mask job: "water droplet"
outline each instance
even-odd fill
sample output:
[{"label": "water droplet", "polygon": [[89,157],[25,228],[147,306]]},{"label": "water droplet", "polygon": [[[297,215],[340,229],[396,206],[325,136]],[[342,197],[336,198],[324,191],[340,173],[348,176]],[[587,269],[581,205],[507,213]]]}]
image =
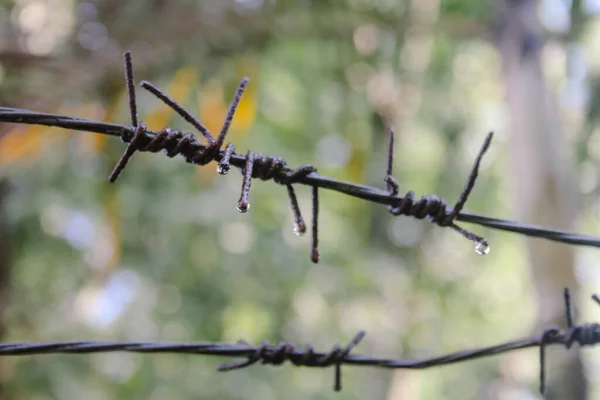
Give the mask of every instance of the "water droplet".
[{"label": "water droplet", "polygon": [[250,205],[249,203],[244,201],[240,201],[237,205],[237,210],[241,213],[245,213],[250,209]]},{"label": "water droplet", "polygon": [[222,163],[218,164],[216,168],[218,173],[222,175],[225,175],[229,173],[230,169],[230,165],[228,164],[220,164]]},{"label": "water droplet", "polygon": [[299,237],[304,235],[306,231],[306,227],[304,223],[301,221],[299,222],[294,223],[293,230],[294,234]]},{"label": "water droplet", "polygon": [[484,255],[488,254],[491,250],[491,246],[486,242],[477,242],[477,243],[474,250],[475,250],[476,253],[483,256]]}]

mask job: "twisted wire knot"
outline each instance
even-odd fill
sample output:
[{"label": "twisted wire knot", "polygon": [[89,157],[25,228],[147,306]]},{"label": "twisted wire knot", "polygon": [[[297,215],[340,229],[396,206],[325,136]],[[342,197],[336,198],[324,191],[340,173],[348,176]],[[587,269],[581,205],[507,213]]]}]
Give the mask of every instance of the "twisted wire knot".
[{"label": "twisted wire knot", "polygon": [[[281,342],[274,346],[269,345],[267,341],[263,342],[261,346],[257,347],[253,353],[248,356],[246,360],[241,361],[228,364],[223,364],[217,367],[217,371],[229,371],[244,368],[250,366],[259,362],[264,365],[280,365],[287,361],[292,362],[295,366],[316,367],[324,367],[335,366],[335,379],[334,390],[341,391],[341,365],[350,352],[364,337],[367,332],[359,331],[345,348],[341,348],[337,343],[328,354],[318,354],[314,352],[314,348],[310,345],[303,351],[299,350],[293,345],[285,342]],[[241,340],[238,344],[247,344]]]},{"label": "twisted wire knot", "polygon": [[591,323],[589,324],[577,325],[571,328],[571,329],[567,334],[566,343],[566,347],[569,348],[576,342],[581,346],[588,346],[595,345],[600,343],[600,324],[596,323]]},{"label": "twisted wire knot", "polygon": [[[235,153],[235,146],[229,142],[222,151],[222,147],[236,111],[248,82],[247,78],[242,78],[231,103],[221,130],[217,138],[194,116],[166,94],[149,82],[143,80],[140,85],[166,104],[197,129],[205,138],[207,144],[201,144],[195,135],[166,128],[155,134],[151,134],[144,123],[138,121],[133,69],[130,51],[124,54],[125,78],[129,101],[130,115],[133,132],[127,130],[121,134],[121,138],[128,146],[109,177],[110,182],[114,183],[136,151],[157,152],[164,151],[168,157],[184,156],[187,162],[202,166],[214,161],[218,161],[217,172],[223,176],[231,170],[231,158]],[[266,156],[248,150],[244,166],[238,166],[243,176],[241,195],[237,204],[237,210],[243,213],[249,211],[250,205],[248,200],[252,177],[264,180],[273,180],[277,183],[286,186],[294,218],[294,231],[299,237],[306,232],[306,226],[301,215],[297,199],[291,184],[317,170],[311,165],[306,165],[285,173],[281,171],[286,167],[286,162],[282,157]],[[313,211],[311,259],[315,263],[319,261],[317,216],[318,212],[318,188],[313,185]]]},{"label": "twisted wire knot", "polygon": [[435,195],[425,195],[415,202],[415,193],[411,190],[403,197],[397,197],[399,193],[399,184],[392,175],[393,165],[394,139],[394,134],[392,130],[388,128],[388,144],[387,167],[385,179],[386,188],[390,195],[397,198],[397,202],[393,205],[388,206],[388,211],[395,216],[401,215],[410,216],[419,219],[427,218],[432,222],[442,227],[450,227],[470,240],[476,242],[475,250],[478,254],[483,255],[488,253],[490,249],[486,239],[475,234],[459,226],[454,223],[460,212],[464,206],[473,188],[478,175],[478,171],[482,157],[489,147],[493,136],[491,131],[487,136],[481,148],[475,161],[464,189],[452,210],[448,211],[446,200]]},{"label": "twisted wire knot", "polygon": [[[540,392],[543,396],[546,388],[545,379],[546,372],[545,351],[546,346],[550,344],[563,344],[569,350],[575,342],[581,346],[588,346],[600,344],[600,323],[574,324],[573,312],[571,304],[570,291],[566,287],[563,292],[565,308],[565,315],[568,329],[565,333],[555,326],[544,331],[539,341],[540,353],[539,352],[540,370]],[[596,303],[600,305],[600,299],[596,294],[591,297]]]}]

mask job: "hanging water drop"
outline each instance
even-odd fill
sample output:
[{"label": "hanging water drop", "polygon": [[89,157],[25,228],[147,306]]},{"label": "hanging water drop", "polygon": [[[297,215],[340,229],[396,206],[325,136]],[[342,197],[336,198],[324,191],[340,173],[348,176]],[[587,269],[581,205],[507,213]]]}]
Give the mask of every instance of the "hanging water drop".
[{"label": "hanging water drop", "polygon": [[222,175],[225,175],[229,173],[230,169],[230,165],[228,164],[223,163],[219,163],[216,168],[218,173]]},{"label": "hanging water drop", "polygon": [[250,209],[250,205],[248,202],[244,201],[239,201],[236,208],[241,213],[245,213]]},{"label": "hanging water drop", "polygon": [[293,227],[293,231],[296,236],[300,236],[299,237],[304,235],[306,231],[306,227],[303,221],[299,222],[295,222]]},{"label": "hanging water drop", "polygon": [[475,250],[476,253],[483,256],[483,255],[487,255],[491,250],[491,246],[486,242],[482,242],[484,241],[480,242],[477,242],[477,243],[474,250]]}]

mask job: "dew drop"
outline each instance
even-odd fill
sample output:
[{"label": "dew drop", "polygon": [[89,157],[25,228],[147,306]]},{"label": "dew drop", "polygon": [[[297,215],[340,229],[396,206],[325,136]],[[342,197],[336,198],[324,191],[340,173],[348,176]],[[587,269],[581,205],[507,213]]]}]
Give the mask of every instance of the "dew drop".
[{"label": "dew drop", "polygon": [[296,222],[293,227],[293,231],[296,236],[300,236],[299,237],[304,235],[306,231],[306,227],[304,223],[302,222],[300,223]]},{"label": "dew drop", "polygon": [[244,201],[240,201],[237,205],[237,210],[241,213],[245,213],[250,209],[250,205],[249,203]]},{"label": "dew drop", "polygon": [[488,255],[491,250],[491,246],[486,242],[477,242],[477,243],[474,250],[475,250],[476,253],[483,256],[484,255]]},{"label": "dew drop", "polygon": [[218,173],[222,175],[225,175],[229,173],[230,169],[230,165],[228,164],[220,164],[222,163],[218,164],[216,168]]}]

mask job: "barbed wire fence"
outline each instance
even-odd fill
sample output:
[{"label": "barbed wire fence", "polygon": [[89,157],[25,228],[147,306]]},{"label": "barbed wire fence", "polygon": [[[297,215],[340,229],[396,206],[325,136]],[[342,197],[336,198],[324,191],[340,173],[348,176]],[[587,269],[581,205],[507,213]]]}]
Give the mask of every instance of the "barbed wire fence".
[{"label": "barbed wire fence", "polygon": [[[134,76],[130,51],[124,57],[126,89],[128,94],[131,125],[123,125],[81,118],[6,107],[0,107],[0,122],[50,126],[102,134],[117,137],[128,145],[109,177],[109,182],[114,183],[136,151],[156,153],[162,151],[169,157],[182,156],[187,163],[203,166],[216,161],[218,174],[226,175],[232,166],[238,168],[243,176],[241,194],[236,206],[239,212],[246,213],[250,207],[249,196],[252,179],[271,180],[286,187],[294,217],[294,233],[299,236],[305,235],[307,229],[298,204],[293,185],[298,184],[312,186],[311,261],[319,262],[318,233],[319,189],[328,189],[371,202],[386,205],[392,215],[427,219],[442,227],[449,227],[475,243],[475,251],[481,255],[489,254],[491,247],[487,240],[457,225],[455,221],[471,223],[491,228],[574,245],[600,247],[600,238],[567,231],[546,228],[474,213],[463,210],[477,179],[480,163],[492,140],[493,132],[487,135],[476,158],[463,190],[454,206],[449,208],[445,200],[435,195],[425,195],[416,201],[413,190],[403,196],[399,195],[399,186],[392,174],[394,139],[392,130],[388,129],[388,153],[384,179],[386,190],[339,180],[318,174],[316,168],[310,164],[291,169],[282,157],[266,156],[249,150],[245,156],[236,152],[233,144],[229,143],[224,147],[226,136],[249,80],[244,77],[238,86],[219,135],[215,137],[199,120],[165,93],[149,82],[143,80],[140,85],[170,107],[200,132],[207,142],[203,145],[195,135],[167,128],[155,133],[138,120]],[[210,342],[183,343],[74,341],[66,342],[0,343],[0,356],[17,356],[56,353],[76,354],[121,351],[141,353],[178,353],[240,358],[245,360],[218,366],[218,371],[229,371],[247,367],[257,363],[279,365],[287,361],[296,366],[325,368],[333,366],[335,370],[335,391],[341,390],[341,365],[368,366],[392,369],[423,369],[466,361],[532,347],[539,347],[540,377],[540,393],[545,391],[545,348],[549,345],[562,345],[569,349],[575,342],[581,346],[590,346],[600,343],[600,323],[574,324],[569,290],[565,288],[564,297],[567,330],[551,327],[543,331],[541,335],[487,347],[465,350],[420,360],[389,359],[349,354],[367,333],[360,330],[344,349],[337,344],[328,352],[319,352],[309,345],[304,351],[285,341],[273,346],[265,342],[259,346],[252,346],[244,342],[233,344]],[[593,300],[600,305],[600,297],[593,295]]]}]

